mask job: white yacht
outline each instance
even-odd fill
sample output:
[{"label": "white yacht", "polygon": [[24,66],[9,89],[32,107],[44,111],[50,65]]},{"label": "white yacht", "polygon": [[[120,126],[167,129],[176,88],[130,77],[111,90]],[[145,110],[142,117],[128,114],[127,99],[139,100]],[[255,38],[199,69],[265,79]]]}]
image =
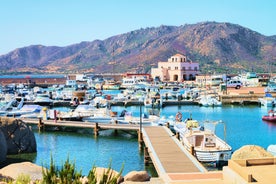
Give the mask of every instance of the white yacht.
[{"label": "white yacht", "polygon": [[[219,165],[223,165],[227,163],[227,162],[231,157],[232,152],[232,148],[226,142],[221,139],[215,134],[214,130],[208,129],[207,130],[206,125],[200,126],[197,120],[188,119],[183,122],[179,122],[175,123],[174,127],[175,131],[179,134],[180,139],[185,148],[193,154],[200,162],[211,163],[215,163]],[[211,123],[215,125],[221,122],[204,122],[206,123]]]}]

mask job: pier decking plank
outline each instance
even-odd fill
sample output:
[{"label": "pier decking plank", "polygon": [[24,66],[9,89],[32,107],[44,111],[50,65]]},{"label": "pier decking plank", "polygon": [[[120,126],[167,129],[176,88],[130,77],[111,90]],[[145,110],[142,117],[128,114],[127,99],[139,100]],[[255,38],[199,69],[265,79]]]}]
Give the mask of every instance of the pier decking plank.
[{"label": "pier decking plank", "polygon": [[143,139],[145,143],[148,148],[149,153],[151,156],[152,160],[159,175],[167,173],[184,173],[199,172],[206,171],[204,167],[193,157],[188,156],[187,152],[184,151],[175,140],[172,133],[167,132],[165,127],[160,127],[143,127]]},{"label": "pier decking plank", "polygon": [[[73,121],[63,121],[57,120],[59,121],[49,120],[42,120],[44,126],[61,127],[66,127],[85,128],[89,128],[93,129],[96,127],[96,123],[91,122]],[[139,129],[139,125],[125,124],[105,124],[101,123],[103,124],[98,124],[98,127],[101,129],[127,130],[131,130],[138,131]],[[21,120],[28,124],[39,125],[39,120],[37,119],[31,119],[25,118]]]}]

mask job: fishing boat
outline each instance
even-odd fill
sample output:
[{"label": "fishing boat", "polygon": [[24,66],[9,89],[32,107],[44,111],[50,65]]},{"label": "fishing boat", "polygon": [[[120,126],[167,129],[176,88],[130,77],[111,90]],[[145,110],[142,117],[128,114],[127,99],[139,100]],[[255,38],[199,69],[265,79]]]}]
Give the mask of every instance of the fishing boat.
[{"label": "fishing boat", "polygon": [[199,122],[190,118],[189,117],[186,121],[180,122],[175,123],[174,128],[175,132],[180,134],[179,135],[180,140],[186,149],[192,153],[200,162],[207,163],[213,163],[217,166],[224,166],[231,157],[232,152],[232,148],[224,141],[216,135],[214,129],[207,129],[205,125],[212,123],[214,126],[222,121],[216,122],[204,122],[204,126],[200,126]]},{"label": "fishing boat", "polygon": [[262,120],[270,122],[275,122],[276,124],[276,112],[273,110],[269,110],[267,115],[262,116]]}]

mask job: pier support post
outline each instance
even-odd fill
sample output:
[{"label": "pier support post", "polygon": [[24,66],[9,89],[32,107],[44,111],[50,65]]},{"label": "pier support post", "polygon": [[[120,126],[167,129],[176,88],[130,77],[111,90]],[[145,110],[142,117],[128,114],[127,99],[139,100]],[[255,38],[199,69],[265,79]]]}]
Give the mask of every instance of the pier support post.
[{"label": "pier support post", "polygon": [[144,164],[147,166],[152,163],[148,150],[148,147],[144,147]]},{"label": "pier support post", "polygon": [[142,150],[143,144],[143,136],[141,131],[139,129],[138,134],[138,139],[139,145],[139,149]]},{"label": "pier support post", "polygon": [[178,131],[176,134],[176,137],[179,141],[180,139],[180,133]]},{"label": "pier support post", "polygon": [[96,138],[99,134],[99,127],[98,123],[95,123],[94,134],[94,135]]},{"label": "pier support post", "polygon": [[41,129],[44,129],[44,123],[43,123],[41,118],[39,118],[38,127],[40,133]]}]

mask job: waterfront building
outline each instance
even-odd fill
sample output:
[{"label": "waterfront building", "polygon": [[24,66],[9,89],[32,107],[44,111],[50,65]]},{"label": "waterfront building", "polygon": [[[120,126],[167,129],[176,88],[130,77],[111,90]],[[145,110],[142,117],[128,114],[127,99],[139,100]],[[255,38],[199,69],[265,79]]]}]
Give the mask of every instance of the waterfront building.
[{"label": "waterfront building", "polygon": [[162,81],[175,82],[175,81],[180,82],[187,80],[195,80],[196,75],[200,74],[199,73],[199,63],[195,62],[193,62],[184,55],[178,54],[175,55],[170,57],[167,62],[158,62],[158,68],[152,68],[151,71],[151,75],[153,79],[158,78]]}]

